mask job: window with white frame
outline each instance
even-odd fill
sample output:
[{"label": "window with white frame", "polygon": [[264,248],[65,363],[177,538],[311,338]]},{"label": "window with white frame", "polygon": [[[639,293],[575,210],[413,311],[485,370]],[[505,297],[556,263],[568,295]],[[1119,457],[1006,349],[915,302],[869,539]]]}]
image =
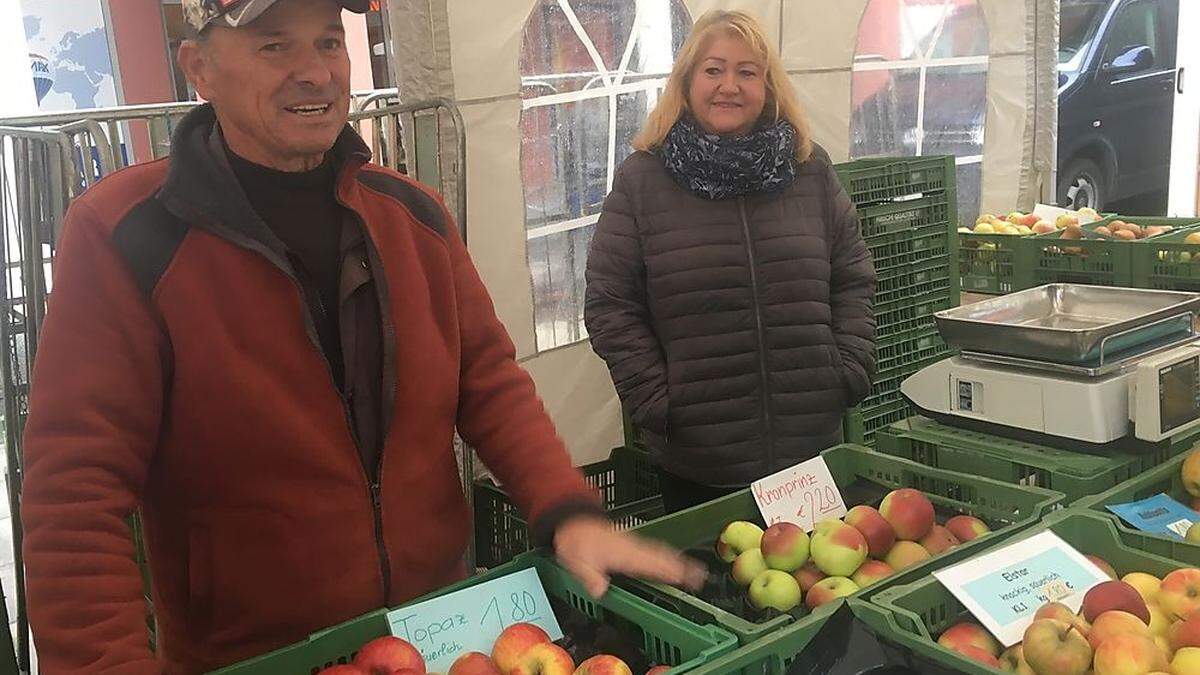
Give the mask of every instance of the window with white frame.
[{"label": "window with white frame", "polygon": [[614,169],[632,152],[631,141],[659,97],[677,52],[690,30],[691,20],[680,0],[542,0],[535,8],[524,29],[520,68],[523,98],[521,163],[526,209],[527,258],[532,278],[537,350],[542,351],[578,342],[588,337],[583,324],[584,273],[587,251],[604,198],[611,188]]},{"label": "window with white frame", "polygon": [[852,97],[851,156],[856,158],[883,155],[928,155],[947,154],[956,156],[959,221],[973,223],[980,210],[983,146],[985,133],[988,61],[988,30],[983,12],[975,0],[871,0],[861,20],[853,70]]}]

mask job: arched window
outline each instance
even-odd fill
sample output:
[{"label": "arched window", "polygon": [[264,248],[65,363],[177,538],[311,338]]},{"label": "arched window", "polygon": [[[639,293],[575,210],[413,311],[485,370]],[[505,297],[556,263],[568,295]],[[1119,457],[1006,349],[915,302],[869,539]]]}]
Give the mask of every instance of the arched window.
[{"label": "arched window", "polygon": [[632,152],[631,143],[665,83],[676,53],[690,29],[691,20],[680,0],[542,0],[535,8],[524,29],[520,68],[522,80],[521,162],[526,210],[527,258],[533,282],[536,347],[540,351],[570,344],[586,338],[583,322],[584,271],[587,251],[604,197],[610,190],[615,167]]},{"label": "arched window", "polygon": [[853,70],[852,98],[851,157],[880,155],[955,155],[957,159],[958,212],[960,221],[974,223],[980,208],[982,156],[985,130],[988,58],[988,30],[983,13],[975,0],[871,0],[861,20]]}]

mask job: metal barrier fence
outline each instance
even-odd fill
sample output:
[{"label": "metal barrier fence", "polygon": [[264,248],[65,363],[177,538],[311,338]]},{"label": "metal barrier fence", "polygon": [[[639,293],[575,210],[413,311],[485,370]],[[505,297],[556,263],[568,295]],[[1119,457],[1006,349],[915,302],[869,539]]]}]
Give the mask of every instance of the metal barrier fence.
[{"label": "metal barrier fence", "polygon": [[[0,380],[3,392],[4,435],[7,464],[7,492],[13,532],[17,631],[15,655],[12,642],[0,638],[0,664],[16,663],[20,672],[31,673],[31,655],[21,550],[22,540],[20,513],[22,469],[22,438],[28,407],[29,381],[48,296],[52,291],[54,251],[68,203],[104,177],[130,164],[169,155],[171,134],[181,118],[198,104],[179,103],[137,106],[0,119],[0,259],[6,266],[0,280],[3,315],[0,319]],[[466,193],[466,137],[461,115],[452,101],[443,98],[401,105],[396,90],[384,90],[354,95],[349,122],[371,147],[374,161],[412,176],[440,190],[465,239]],[[466,498],[472,498],[473,454],[465,449],[459,453]],[[0,597],[0,618],[7,627],[8,617]]]}]

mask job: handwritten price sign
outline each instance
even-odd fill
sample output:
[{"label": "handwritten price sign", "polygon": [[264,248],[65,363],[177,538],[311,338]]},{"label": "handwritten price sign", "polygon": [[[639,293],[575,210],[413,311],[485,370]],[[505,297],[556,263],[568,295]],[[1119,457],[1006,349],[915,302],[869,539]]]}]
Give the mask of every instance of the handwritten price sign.
[{"label": "handwritten price sign", "polygon": [[460,654],[471,651],[490,653],[495,640],[504,629],[511,625],[524,622],[536,624],[545,630],[554,641],[564,636],[551,609],[544,589],[535,569],[529,568],[524,570],[429,600],[397,609],[387,614],[392,634],[411,643],[421,652],[430,672],[445,672]]},{"label": "handwritten price sign", "polygon": [[825,519],[842,517],[847,511],[845,503],[824,459],[819,456],[754,482],[751,486],[751,491],[765,522],[770,525],[780,522],[790,522],[811,531],[815,523]]}]

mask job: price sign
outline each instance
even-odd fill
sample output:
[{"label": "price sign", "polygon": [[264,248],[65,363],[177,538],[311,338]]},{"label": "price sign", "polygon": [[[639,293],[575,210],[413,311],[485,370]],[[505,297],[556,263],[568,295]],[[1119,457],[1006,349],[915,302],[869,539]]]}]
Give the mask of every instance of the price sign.
[{"label": "price sign", "polygon": [[1163,493],[1142,500],[1123,504],[1110,504],[1105,507],[1133,526],[1143,531],[1174,537],[1181,540],[1185,539],[1186,533],[1193,523],[1200,522],[1200,514]]},{"label": "price sign", "polygon": [[490,653],[495,640],[505,628],[517,623],[533,623],[544,629],[553,641],[564,636],[551,609],[547,596],[535,569],[528,569],[422,602],[397,609],[387,614],[392,634],[409,642],[420,651],[430,672],[446,672],[460,654],[472,651]]},{"label": "price sign", "polygon": [[1061,602],[1077,612],[1088,589],[1108,579],[1107,575],[1051,531],[1047,531],[932,574],[1005,646],[1011,646],[1021,641],[1025,630],[1040,607],[1050,602]]},{"label": "price sign", "polygon": [[751,492],[767,526],[780,522],[790,522],[811,531],[817,522],[831,518],[839,518],[847,513],[846,505],[823,457],[819,456],[752,483]]}]

